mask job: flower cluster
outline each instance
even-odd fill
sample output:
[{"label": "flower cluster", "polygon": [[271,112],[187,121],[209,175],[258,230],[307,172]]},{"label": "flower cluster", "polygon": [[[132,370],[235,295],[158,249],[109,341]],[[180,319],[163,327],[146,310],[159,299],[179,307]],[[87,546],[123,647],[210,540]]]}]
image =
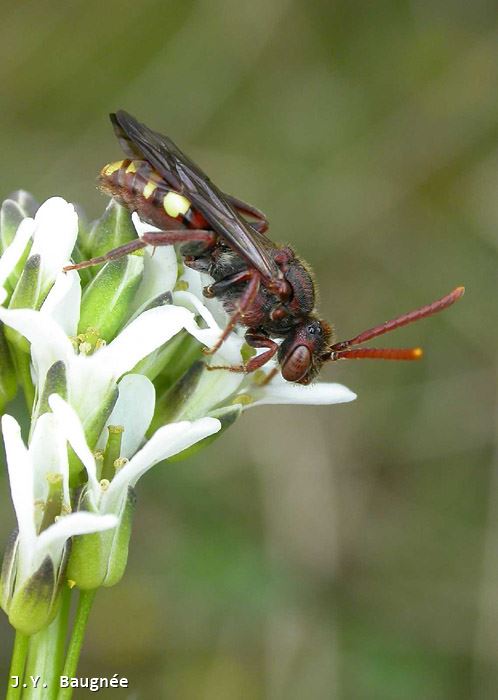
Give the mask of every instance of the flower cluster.
[{"label": "flower cluster", "polygon": [[[2,204],[0,228],[0,412],[21,388],[32,416],[29,433],[24,441],[17,420],[4,414],[2,424],[13,501],[19,527],[5,554],[1,580],[0,602],[14,627],[29,635],[45,627],[56,614],[62,585],[66,582],[85,591],[115,584],[121,577],[126,565],[136,482],[151,466],[204,444],[222,432],[248,407],[271,403],[328,404],[352,401],[354,394],[341,385],[321,383],[308,387],[291,385],[277,375],[268,384],[261,381],[274,364],[251,375],[222,371],[207,371],[201,348],[213,346],[228,320],[218,301],[203,299],[204,276],[183,266],[173,247],[148,250],[81,271],[61,272],[70,261],[94,257],[141,234],[144,224],[112,201],[100,219],[89,226],[71,205],[60,198],[51,198],[39,207],[29,195],[20,192]],[[215,366],[240,364],[250,351],[239,332],[232,332],[211,361]]]}]

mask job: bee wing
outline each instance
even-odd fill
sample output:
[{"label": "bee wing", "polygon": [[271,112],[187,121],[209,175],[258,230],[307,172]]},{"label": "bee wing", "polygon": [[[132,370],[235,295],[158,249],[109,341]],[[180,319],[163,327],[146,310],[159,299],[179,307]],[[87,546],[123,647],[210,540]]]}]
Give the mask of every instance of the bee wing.
[{"label": "bee wing", "polygon": [[266,278],[271,280],[283,276],[270,253],[271,245],[267,239],[263,242],[255,235],[255,231],[237,212],[228,199],[211,181],[208,176],[167,137],[153,131],[126,112],[121,110],[110,116],[115,132],[126,155],[147,160],[164,180],[171,189],[186,197],[203,215],[212,227],[229,245]]}]

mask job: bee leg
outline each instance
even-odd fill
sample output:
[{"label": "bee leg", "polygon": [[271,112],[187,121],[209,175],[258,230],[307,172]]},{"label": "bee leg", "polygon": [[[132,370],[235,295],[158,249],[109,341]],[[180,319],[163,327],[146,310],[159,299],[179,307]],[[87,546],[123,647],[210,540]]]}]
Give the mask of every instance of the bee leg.
[{"label": "bee leg", "polygon": [[141,235],[141,240],[153,247],[172,245],[179,243],[189,243],[194,241],[202,243],[208,248],[212,247],[215,243],[217,239],[217,235],[215,232],[203,229],[176,229],[169,231],[147,232]]},{"label": "bee leg", "polygon": [[79,263],[66,266],[63,269],[64,272],[81,269],[113,260],[134,252],[148,245],[140,239],[136,239],[114,249],[101,256],[95,257]]},{"label": "bee leg", "polygon": [[203,349],[204,354],[209,355],[213,354],[217,351],[236,325],[243,317],[247,309],[251,307],[257,295],[260,285],[260,273],[254,269],[248,269],[211,285],[205,289],[205,296],[212,297],[218,296],[220,292],[233,285],[248,281],[247,285],[241,296],[236,308],[221,336],[212,348],[207,349]]},{"label": "bee leg", "polygon": [[180,229],[180,230],[153,232],[146,232],[141,237],[109,251],[105,254],[79,263],[66,266],[62,269],[66,272],[72,270],[78,270],[117,259],[150,245],[155,248],[159,246],[172,245],[176,243],[187,242],[194,240],[204,242],[208,246],[213,246],[217,236],[214,232],[201,229]]},{"label": "bee leg", "polygon": [[[279,345],[265,335],[256,332],[249,329],[245,335],[245,340],[251,347],[258,348],[267,348],[266,352],[264,352],[250,359],[245,365],[225,366],[208,366],[207,370],[218,370],[222,369],[227,371],[251,373],[265,365],[277,352]],[[276,373],[278,369],[272,370],[262,383],[266,384]]]},{"label": "bee leg", "polygon": [[249,222],[252,227],[259,232],[262,233],[266,232],[269,226],[268,219],[264,213],[252,205],[231,195],[226,195],[231,204],[235,207],[237,211],[245,216],[253,217],[257,221]]},{"label": "bee leg", "polygon": [[266,351],[252,358],[247,362],[246,367],[248,372],[252,372],[264,366],[276,353],[278,351],[279,345],[265,335],[253,331],[250,328],[245,335],[246,342],[253,348],[266,348]]}]

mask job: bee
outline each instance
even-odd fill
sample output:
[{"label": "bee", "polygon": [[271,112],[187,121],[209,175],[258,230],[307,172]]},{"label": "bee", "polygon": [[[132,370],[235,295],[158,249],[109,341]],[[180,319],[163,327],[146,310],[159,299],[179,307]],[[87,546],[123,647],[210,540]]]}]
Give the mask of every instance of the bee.
[{"label": "bee", "polygon": [[[255,207],[221,191],[199,167],[175,145],[171,139],[152,130],[121,109],[110,117],[116,135],[127,158],[104,166],[99,177],[99,188],[160,231],[152,231],[103,255],[65,268],[78,269],[117,258],[148,246],[179,245],[185,264],[192,269],[209,274],[214,281],[202,290],[206,297],[217,298],[229,314],[229,322],[215,345],[204,352],[211,354],[217,351],[236,325],[245,326],[245,341],[254,349],[264,349],[245,364],[222,368],[237,372],[252,372],[262,367],[275,355],[283,378],[290,382],[307,385],[316,377],[324,363],[344,359],[416,360],[422,356],[421,348],[371,348],[358,346],[381,335],[434,314],[450,306],[464,294],[464,287],[458,287],[438,300],[369,329],[346,341],[333,342],[330,324],[320,318],[315,308],[316,292],[312,272],[291,248],[274,243],[266,234],[268,223],[266,216]],[[268,379],[278,370],[272,370]]]}]

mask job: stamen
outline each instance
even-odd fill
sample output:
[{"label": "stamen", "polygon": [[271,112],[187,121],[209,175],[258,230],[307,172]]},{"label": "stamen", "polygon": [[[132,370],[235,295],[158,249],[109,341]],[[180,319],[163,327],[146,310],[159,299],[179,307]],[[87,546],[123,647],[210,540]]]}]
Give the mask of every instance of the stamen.
[{"label": "stamen", "polygon": [[49,490],[47,498],[45,502],[43,515],[39,530],[40,533],[47,529],[51,525],[52,525],[61,514],[63,498],[62,488],[63,484],[62,474],[58,473],[48,473],[46,476]]},{"label": "stamen", "polygon": [[108,438],[104,454],[104,458],[102,472],[102,478],[111,481],[115,474],[115,470],[114,463],[120,458],[122,438],[124,427],[122,426],[108,425]]}]

